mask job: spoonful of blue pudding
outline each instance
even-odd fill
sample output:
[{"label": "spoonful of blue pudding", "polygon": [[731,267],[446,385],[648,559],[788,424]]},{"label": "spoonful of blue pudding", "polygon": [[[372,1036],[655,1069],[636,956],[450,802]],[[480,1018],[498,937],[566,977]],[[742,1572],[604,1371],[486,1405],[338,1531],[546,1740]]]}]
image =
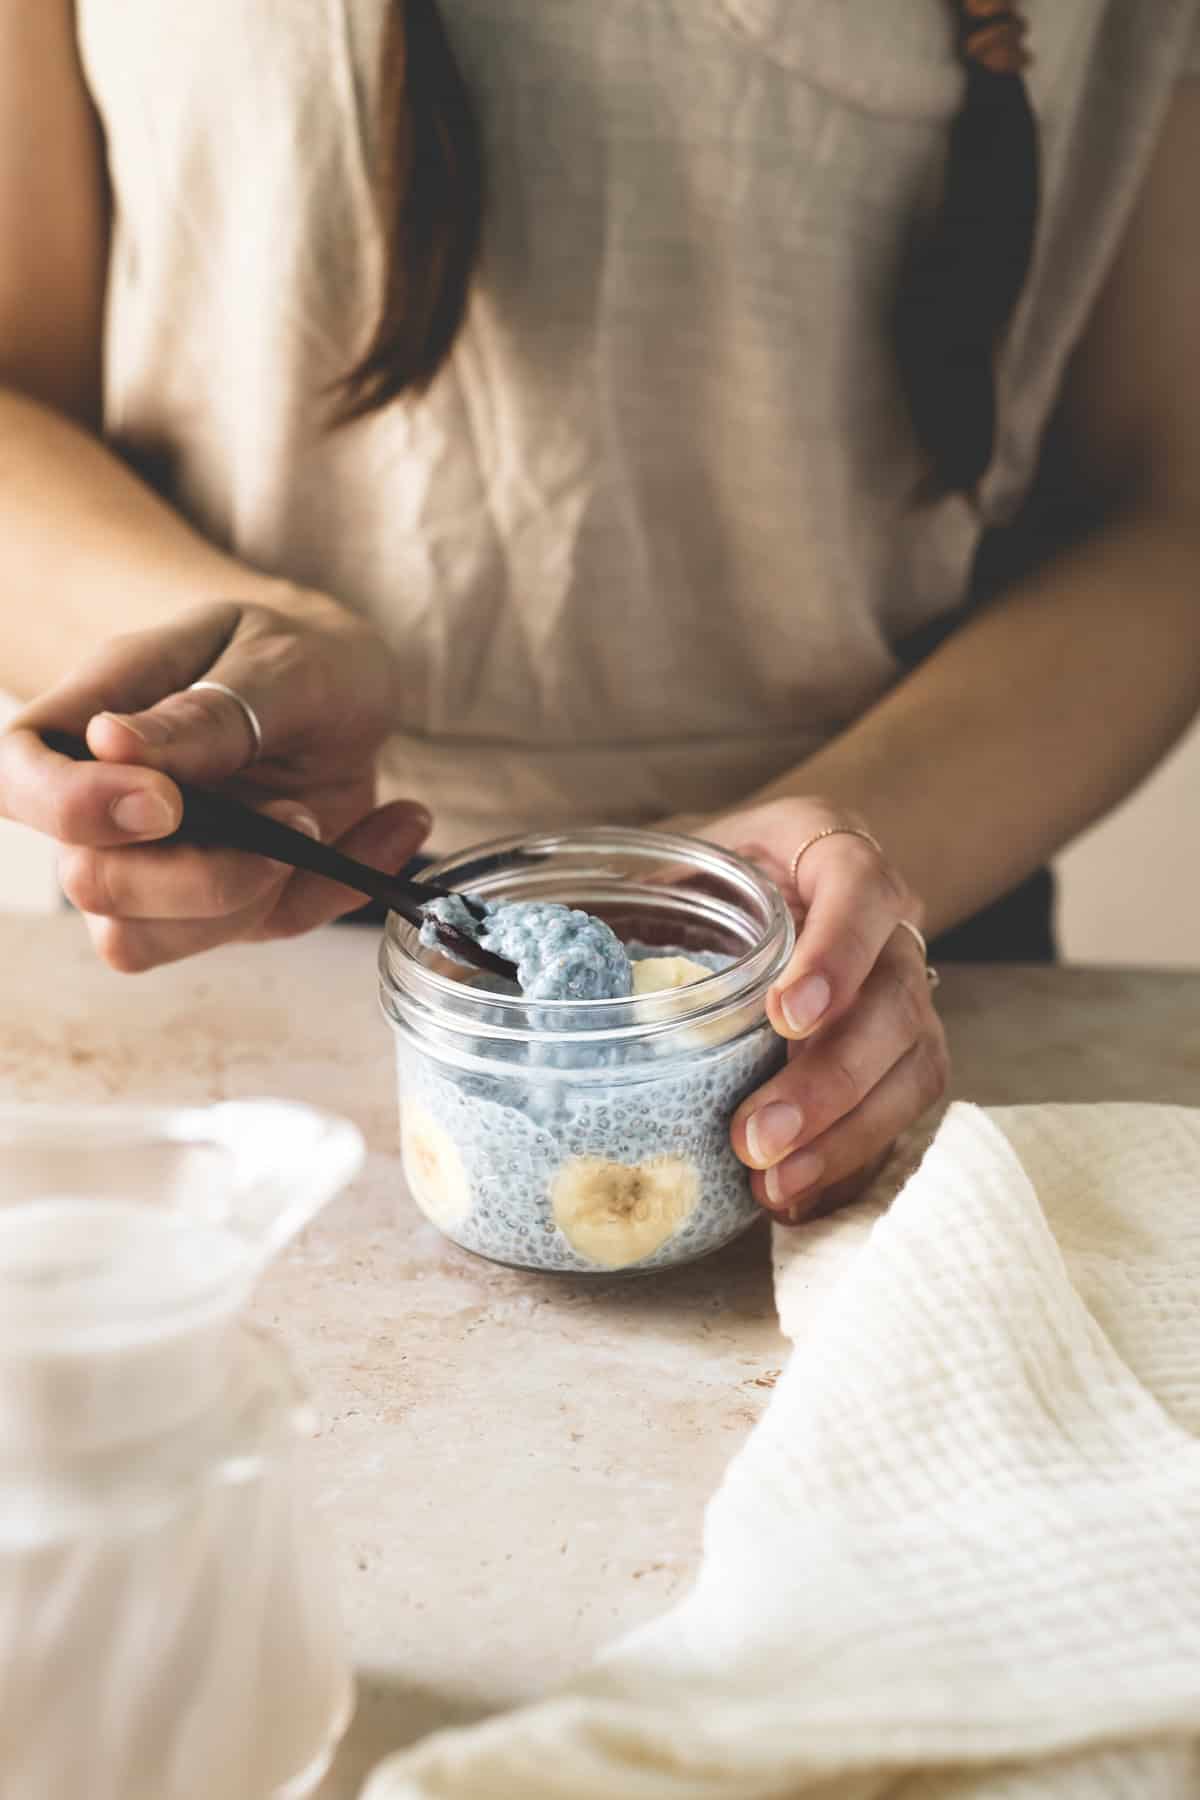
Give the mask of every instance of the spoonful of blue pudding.
[{"label": "spoonful of blue pudding", "polygon": [[489,902],[452,893],[427,903],[419,940],[428,949],[446,948],[446,928],[475,940],[486,951],[516,965],[518,983],[525,998],[537,1001],[562,999],[580,1001],[630,997],[633,991],[631,961],[624,945],[609,926],[589,913],[552,902]]}]

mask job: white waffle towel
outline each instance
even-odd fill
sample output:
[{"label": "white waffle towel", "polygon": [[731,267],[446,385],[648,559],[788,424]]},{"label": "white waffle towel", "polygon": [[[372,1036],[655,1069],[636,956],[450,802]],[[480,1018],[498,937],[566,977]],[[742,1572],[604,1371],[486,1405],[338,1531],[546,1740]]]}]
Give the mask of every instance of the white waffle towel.
[{"label": "white waffle towel", "polygon": [[960,1800],[1197,1800],[1200,1784],[1200,1110],[1127,1105],[982,1110],[954,1105],[920,1164],[886,1212],[879,1200],[801,1233],[777,1234],[777,1294],[783,1328],[797,1345],[768,1407],[707,1509],[703,1563],[694,1589],[666,1615],[617,1644],[586,1674],[547,1700],[467,1730],[441,1733],[382,1765],[362,1800]]}]

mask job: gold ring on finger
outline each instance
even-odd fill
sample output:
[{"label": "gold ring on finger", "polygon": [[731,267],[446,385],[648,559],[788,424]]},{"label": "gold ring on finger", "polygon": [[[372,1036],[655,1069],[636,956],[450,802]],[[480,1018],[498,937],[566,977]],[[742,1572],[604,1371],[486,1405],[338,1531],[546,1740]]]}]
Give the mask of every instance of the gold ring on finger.
[{"label": "gold ring on finger", "polygon": [[833,825],[816,832],[803,842],[792,858],[790,866],[790,874],[792,885],[798,888],[798,867],[801,859],[809,849],[819,842],[834,835],[853,835],[867,842],[882,859],[884,855],[882,847],[876,838],[866,829],[850,825]]}]

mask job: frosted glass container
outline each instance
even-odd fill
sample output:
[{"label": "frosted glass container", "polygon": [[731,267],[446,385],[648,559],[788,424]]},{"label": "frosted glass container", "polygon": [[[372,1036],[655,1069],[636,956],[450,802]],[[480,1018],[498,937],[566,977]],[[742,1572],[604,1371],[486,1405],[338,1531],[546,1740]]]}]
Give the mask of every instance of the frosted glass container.
[{"label": "frosted glass container", "polygon": [[298,1800],[317,1787],[352,1710],[352,1679],[338,1614],[331,1548],[308,1493],[305,1450],[314,1419],[278,1345],[239,1318],[265,1263],[358,1168],[362,1144],[353,1126],[297,1105],[255,1101],[182,1109],[0,1107],[0,1792],[9,1800]]}]

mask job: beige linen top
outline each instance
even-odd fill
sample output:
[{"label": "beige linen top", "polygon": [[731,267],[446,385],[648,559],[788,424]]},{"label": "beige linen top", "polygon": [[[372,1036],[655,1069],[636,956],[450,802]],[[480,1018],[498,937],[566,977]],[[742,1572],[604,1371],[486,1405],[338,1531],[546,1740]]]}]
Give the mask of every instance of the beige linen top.
[{"label": "beige linen top", "polygon": [[106,351],[106,423],[112,438],[168,452],[172,498],[211,537],[257,565],[323,588],[374,619],[403,658],[408,690],[386,758],[386,785],[434,805],[443,847],[507,829],[722,808],[805,756],[880,696],[900,673],[895,644],[958,605],[982,528],[1009,515],[1026,489],[1056,387],[1117,245],[1176,81],[1197,56],[1198,0],[1027,0],[1045,169],[1040,249],[1003,358],[998,450],[977,510],[961,498],[914,504],[920,462],[897,386],[884,323],[905,231],[935,183],[962,85],[944,0],[442,0],[442,11],[480,109],[491,188],[483,268],[454,359],[428,395],[332,435],[323,428],[322,391],[352,360],[371,318],[381,264],[370,182],[372,105],[386,0],[76,0],[83,62],[107,138],[116,207]]}]

